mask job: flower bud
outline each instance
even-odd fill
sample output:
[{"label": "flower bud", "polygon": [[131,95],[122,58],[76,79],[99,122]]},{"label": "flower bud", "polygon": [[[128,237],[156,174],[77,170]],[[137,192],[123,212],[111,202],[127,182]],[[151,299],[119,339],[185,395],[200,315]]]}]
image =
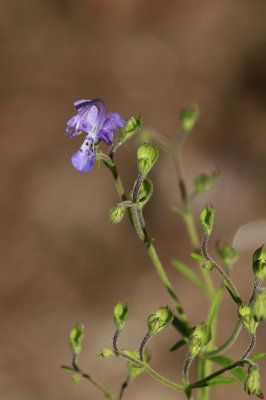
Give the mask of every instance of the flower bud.
[{"label": "flower bud", "polygon": [[158,151],[157,146],[153,148],[151,144],[147,144],[145,143],[138,149],[137,154],[137,161],[139,172],[141,175],[145,177],[151,169],[156,161],[158,157]]},{"label": "flower bud", "polygon": [[69,338],[69,344],[73,352],[76,356],[81,353],[81,346],[84,336],[84,327],[82,324],[78,324],[70,331]]},{"label": "flower bud", "polygon": [[114,356],[114,352],[111,350],[107,348],[102,348],[101,351],[101,353],[96,357],[101,358],[108,358],[112,356],[113,354]]},{"label": "flower bud", "polygon": [[202,174],[197,176],[194,181],[195,189],[195,194],[200,194],[206,191],[212,187],[216,182],[219,177],[219,173],[217,172],[215,172],[208,176],[206,174]]},{"label": "flower bud", "polygon": [[258,323],[254,320],[250,307],[247,306],[243,304],[242,306],[241,304],[238,310],[239,317],[242,324],[247,330],[250,334],[254,334],[258,326]]},{"label": "flower bud", "polygon": [[203,264],[202,263],[202,267],[209,270],[213,270],[215,267],[214,263],[208,260],[205,260]]},{"label": "flower bud", "polygon": [[261,281],[265,278],[266,274],[266,251],[263,251],[263,246],[262,246],[256,250],[253,255],[253,271],[256,278],[260,281]]},{"label": "flower bud", "polygon": [[256,296],[252,307],[252,315],[255,321],[258,322],[262,322],[265,318],[266,320],[266,293],[259,291]]},{"label": "flower bud", "polygon": [[114,311],[114,320],[117,330],[120,331],[124,328],[125,324],[129,311],[129,306],[127,303],[124,307],[121,301],[119,301],[119,303],[115,306]]},{"label": "flower bud", "polygon": [[126,209],[132,206],[132,202],[130,201],[126,201],[119,203],[110,209],[109,212],[109,221],[113,224],[117,224],[121,222],[125,214]]},{"label": "flower bud", "polygon": [[261,392],[260,387],[260,377],[259,373],[258,366],[254,364],[255,365],[251,365],[248,370],[248,374],[246,379],[244,383],[244,388],[245,392],[249,395],[255,395],[260,396]]},{"label": "flower bud", "polygon": [[166,306],[167,307],[161,307],[155,314],[151,314],[148,318],[147,321],[150,335],[153,336],[166,328],[172,321],[174,314],[170,307]]},{"label": "flower bud", "polygon": [[211,206],[206,205],[204,209],[202,210],[200,218],[201,225],[205,233],[206,233],[209,237],[212,231],[214,220],[214,210],[212,206],[210,205]]},{"label": "flower bud", "polygon": [[194,329],[190,337],[189,338],[189,355],[194,358],[205,345],[210,341],[211,337],[211,333],[210,328],[206,326],[205,327],[203,323],[198,325],[197,325]]},{"label": "flower bud", "polygon": [[181,110],[180,113],[180,118],[183,130],[188,131],[190,131],[194,126],[198,118],[200,113],[199,108],[197,105],[193,105],[191,106]]},{"label": "flower bud", "polygon": [[232,247],[228,245],[221,246],[219,242],[217,242],[216,245],[216,250],[219,255],[223,261],[224,264],[226,268],[231,269],[233,265],[237,260],[239,256],[237,250],[236,250]]}]

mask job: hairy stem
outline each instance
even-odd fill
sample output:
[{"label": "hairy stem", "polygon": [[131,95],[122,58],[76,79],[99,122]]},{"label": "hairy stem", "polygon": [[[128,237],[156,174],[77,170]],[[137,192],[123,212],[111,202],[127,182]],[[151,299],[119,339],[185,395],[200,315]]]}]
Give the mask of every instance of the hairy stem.
[{"label": "hairy stem", "polygon": [[[130,221],[133,225],[139,237],[144,243],[148,249],[148,253],[158,274],[166,289],[170,295],[174,304],[180,315],[180,319],[183,321],[187,328],[190,328],[190,325],[179,300],[175,293],[171,284],[163,267],[155,249],[144,227],[145,223],[144,219],[139,214],[135,203],[131,208],[128,208],[128,216]],[[124,190],[121,179],[119,177],[115,163],[112,160],[112,163],[105,162],[105,164],[111,171],[115,181],[117,190],[121,200],[126,201],[127,197]],[[137,197],[137,190],[136,195]]]},{"label": "hairy stem", "polygon": [[126,354],[122,351],[118,353],[129,361],[131,361],[136,364],[145,369],[145,371],[155,379],[165,385],[179,392],[184,392],[184,387],[164,377],[151,368],[149,365]]},{"label": "hairy stem", "polygon": [[203,354],[202,355],[203,358],[210,358],[218,355],[223,353],[224,352],[234,344],[242,328],[242,325],[240,321],[238,321],[232,334],[226,342],[218,348],[214,350],[207,352],[206,352]]},{"label": "hairy stem", "polygon": [[251,335],[251,339],[250,343],[248,347],[244,353],[241,357],[241,360],[248,358],[248,357],[254,348],[256,344],[256,333],[254,333]]},{"label": "hairy stem", "polygon": [[122,400],[124,391],[128,385],[130,381],[131,377],[130,379],[130,376],[127,376],[127,377],[123,383],[122,382],[121,388],[119,394],[118,400]]},{"label": "hairy stem", "polygon": [[204,255],[205,260],[212,262],[214,265],[216,270],[220,275],[224,282],[225,282],[226,286],[230,288],[230,292],[237,304],[239,305],[243,304],[243,303],[238,292],[230,278],[228,276],[219,265],[219,264],[212,259],[208,253],[207,245],[208,245],[209,236],[205,233],[204,233],[202,241],[202,248],[201,246],[202,253],[203,257]]},{"label": "hairy stem", "polygon": [[210,380],[218,376],[223,374],[225,372],[233,369],[239,366],[243,366],[245,364],[249,364],[249,365],[253,364],[250,360],[244,359],[242,360],[240,360],[232,364],[231,365],[219,370],[212,374],[199,381],[193,383],[189,386],[191,389],[199,387],[206,383]]},{"label": "hairy stem", "polygon": [[102,392],[107,399],[112,400],[117,400],[116,398],[112,396],[108,388],[105,387],[89,375],[81,370],[78,366],[76,362],[77,360],[77,355],[75,354],[73,354],[72,363],[73,368],[77,374],[81,375],[82,377],[86,379],[90,382]]},{"label": "hairy stem", "polygon": [[148,331],[146,335],[144,337],[140,345],[139,350],[140,361],[143,361],[144,359],[144,350],[146,345],[148,341],[151,337],[151,335],[149,331]]}]

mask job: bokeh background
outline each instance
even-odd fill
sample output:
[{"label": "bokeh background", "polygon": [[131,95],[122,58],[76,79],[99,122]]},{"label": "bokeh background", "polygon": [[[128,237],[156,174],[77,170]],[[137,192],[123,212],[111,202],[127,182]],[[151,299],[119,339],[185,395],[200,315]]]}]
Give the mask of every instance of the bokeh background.
[{"label": "bokeh background", "polygon": [[[72,102],[78,99],[99,97],[105,100],[108,112],[116,111],[126,118],[141,113],[145,127],[153,127],[173,141],[179,129],[179,109],[195,101],[200,106],[201,116],[196,128],[186,143],[183,155],[184,171],[191,190],[195,174],[221,170],[221,177],[216,187],[196,200],[195,213],[198,219],[199,212],[206,202],[214,203],[216,211],[216,222],[211,248],[218,238],[231,244],[237,229],[246,223],[265,218],[266,122],[266,3],[262,0],[220,1],[139,0],[0,0],[0,31],[1,70],[0,79],[1,163],[1,277],[0,281],[1,327],[0,387],[1,398],[9,400],[59,400],[103,398],[101,393],[85,381],[76,387],[71,386],[70,375],[59,369],[60,364],[70,364],[68,332],[78,322],[83,322],[87,330],[79,366],[110,387],[115,395],[126,375],[124,360],[101,360],[96,357],[101,347],[110,347],[114,329],[112,318],[113,307],[120,299],[131,304],[131,315],[121,339],[121,347],[135,349],[146,331],[146,316],[170,301],[158,279],[144,248],[126,220],[116,227],[108,223],[108,210],[119,201],[110,174],[104,167],[82,174],[72,168],[70,157],[79,147],[81,138],[71,140],[63,134],[66,122],[75,112]],[[188,256],[191,250],[182,222],[170,213],[169,206],[181,204],[171,161],[162,151],[151,175],[154,185],[154,196],[145,211],[149,232],[155,239],[159,254],[193,324],[203,322],[209,305],[203,295],[172,268],[170,258],[175,257],[197,269],[196,263]],[[172,327],[152,341],[153,366],[171,379],[179,379],[186,349],[173,353],[167,351],[180,337]],[[266,240],[266,228],[262,223],[259,237],[254,230],[246,232],[245,240],[238,239],[241,256],[232,275],[243,297],[247,300],[252,286],[251,260],[252,250]],[[125,399],[183,399],[182,394],[178,394],[152,380],[149,376],[141,375],[125,393]],[[125,187],[130,190],[137,174],[135,158],[136,142],[132,141],[117,152],[117,161]],[[218,336],[220,345],[229,336],[237,319],[236,310],[228,294],[224,293]],[[213,399],[247,399],[240,384],[213,389]],[[247,346],[249,339],[246,332],[241,332],[239,342],[226,354],[237,359]],[[265,325],[258,328],[257,352],[265,350]],[[261,360],[261,375],[265,378],[265,361]],[[261,387],[266,392],[264,380]]]}]

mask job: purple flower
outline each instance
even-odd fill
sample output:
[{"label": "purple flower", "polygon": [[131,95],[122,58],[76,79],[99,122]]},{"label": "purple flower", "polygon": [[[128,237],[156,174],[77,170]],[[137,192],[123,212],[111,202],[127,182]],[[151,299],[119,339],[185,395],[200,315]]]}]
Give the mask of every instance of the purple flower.
[{"label": "purple flower", "polygon": [[[92,168],[95,157],[94,143],[99,139],[103,140],[107,145],[111,145],[113,140],[113,130],[126,126],[122,117],[117,112],[105,114],[105,106],[103,101],[99,99],[92,100],[79,100],[74,103],[78,113],[67,122],[67,127],[64,133],[71,136],[72,138],[84,132],[87,133],[86,137],[77,153],[74,154],[71,159],[73,166],[78,170],[82,172],[87,172]],[[99,107],[97,107],[97,103],[99,103]]]}]

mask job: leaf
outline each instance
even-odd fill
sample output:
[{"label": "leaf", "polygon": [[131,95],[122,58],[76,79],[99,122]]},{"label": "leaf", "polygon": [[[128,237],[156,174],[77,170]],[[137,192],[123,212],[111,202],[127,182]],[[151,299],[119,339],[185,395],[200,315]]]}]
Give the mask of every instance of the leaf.
[{"label": "leaf", "polygon": [[191,331],[175,314],[172,321],[172,324],[183,336],[188,337],[190,335]]},{"label": "leaf", "polygon": [[175,259],[172,259],[171,262],[173,266],[177,269],[184,275],[189,279],[201,289],[205,292],[205,288],[203,283],[196,273],[186,265],[183,263]]},{"label": "leaf", "polygon": [[265,352],[259,352],[249,357],[250,360],[255,361],[259,359],[264,357],[266,354]]},{"label": "leaf", "polygon": [[[224,367],[227,367],[235,363],[232,359],[226,357],[220,356],[216,356],[218,357],[213,357],[209,359],[214,362],[215,362]],[[227,372],[229,372],[239,379],[242,382],[244,382],[246,378],[247,374],[241,367],[237,367],[229,371]]]},{"label": "leaf", "polygon": [[225,286],[227,290],[231,296],[232,298],[236,303],[236,304],[240,306],[242,303],[241,299],[232,291],[230,286],[228,285],[227,281],[223,280]]},{"label": "leaf", "polygon": [[72,384],[75,385],[79,384],[80,382],[83,378],[83,376],[79,374],[77,375],[73,375],[71,379],[72,379]]},{"label": "leaf", "polygon": [[215,386],[225,384],[232,384],[236,382],[236,380],[232,378],[228,377],[218,376],[202,384],[197,385],[195,384],[197,383],[193,384],[194,389],[196,387]]},{"label": "leaf", "polygon": [[197,253],[190,253],[190,256],[194,259],[203,261],[204,259],[205,258],[201,255]]},{"label": "leaf", "polygon": [[62,365],[63,366],[59,366],[64,370],[70,372],[75,372],[77,371],[73,368],[68,366]]},{"label": "leaf", "polygon": [[219,177],[219,173],[217,172],[213,172],[211,175],[201,174],[196,177],[194,181],[195,189],[195,194],[200,194],[206,191],[212,187],[216,182]]},{"label": "leaf", "polygon": [[175,345],[171,347],[169,351],[173,352],[174,351],[175,351],[182,346],[187,343],[188,343],[188,337],[187,339],[186,337],[178,341]]},{"label": "leaf", "polygon": [[212,302],[208,316],[206,321],[206,325],[210,327],[212,327],[211,326],[216,315],[218,311],[220,304],[222,296],[222,290],[223,289],[219,288]]}]

